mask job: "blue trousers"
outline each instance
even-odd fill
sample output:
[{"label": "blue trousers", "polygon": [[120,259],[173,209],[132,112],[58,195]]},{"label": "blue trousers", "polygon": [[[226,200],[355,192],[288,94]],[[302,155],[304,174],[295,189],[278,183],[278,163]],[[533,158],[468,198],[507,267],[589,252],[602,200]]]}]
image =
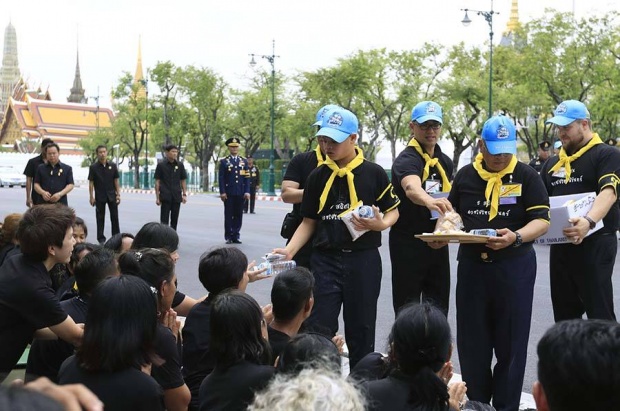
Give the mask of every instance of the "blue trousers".
[{"label": "blue trousers", "polygon": [[349,351],[350,368],[353,368],[357,362],[367,354],[374,351],[377,302],[380,291],[382,274],[382,266],[379,252],[377,248],[368,250],[347,252],[339,250],[327,252],[314,249],[311,258],[311,267],[315,278],[314,297],[315,302],[313,310],[307,321],[309,327],[328,332],[333,336],[338,330],[338,319],[342,305],[346,341]]},{"label": "blue trousers", "polygon": [[225,240],[239,240],[240,236],[240,231],[242,224],[243,213],[244,197],[242,196],[230,196],[230,194],[224,202],[225,212]]},{"label": "blue trousers", "polygon": [[[531,248],[526,254],[500,261],[486,262],[463,257],[459,262],[457,273],[456,305],[457,309],[457,344],[463,380],[467,383],[467,395],[470,400],[489,403],[493,397],[493,405],[497,411],[518,411],[524,376],[531,320],[534,287],[537,267],[535,251]],[[492,358],[494,353],[497,360],[495,367],[491,370]]]}]

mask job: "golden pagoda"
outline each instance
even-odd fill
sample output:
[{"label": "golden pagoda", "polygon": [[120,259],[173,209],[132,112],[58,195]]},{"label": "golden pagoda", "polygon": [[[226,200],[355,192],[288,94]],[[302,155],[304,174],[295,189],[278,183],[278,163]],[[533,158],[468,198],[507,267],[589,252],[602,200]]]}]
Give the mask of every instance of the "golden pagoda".
[{"label": "golden pagoda", "polygon": [[513,45],[514,37],[514,33],[520,26],[518,11],[518,0],[512,0],[510,16],[506,29],[503,33],[501,38],[500,45],[505,46],[509,46]]}]

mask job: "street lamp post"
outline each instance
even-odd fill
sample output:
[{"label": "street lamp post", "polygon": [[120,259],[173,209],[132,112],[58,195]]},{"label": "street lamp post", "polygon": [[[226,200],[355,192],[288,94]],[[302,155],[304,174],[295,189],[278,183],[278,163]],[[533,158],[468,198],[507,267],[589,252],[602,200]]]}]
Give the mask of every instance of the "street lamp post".
[{"label": "street lamp post", "polygon": [[141,84],[145,89],[145,148],[145,172],[144,189],[150,189],[149,180],[148,157],[148,130],[149,126],[148,121],[148,78],[139,80]]},{"label": "street lamp post", "polygon": [[493,106],[492,102],[493,94],[493,90],[492,86],[493,80],[493,33],[493,16],[500,13],[493,10],[493,0],[491,0],[491,11],[482,11],[470,9],[462,9],[460,10],[465,11],[465,15],[462,21],[463,26],[468,26],[472,21],[468,15],[468,11],[476,12],[476,14],[484,17],[488,24],[490,29],[489,34],[490,41],[489,44],[489,83],[488,100],[489,98],[488,107],[488,119],[493,115]]},{"label": "street lamp post", "polygon": [[256,63],[254,57],[260,57],[268,60],[271,65],[272,70],[271,75],[271,101],[270,114],[271,130],[270,134],[271,146],[270,155],[269,178],[267,190],[267,195],[271,196],[275,196],[275,177],[274,154],[275,117],[275,59],[280,56],[275,55],[275,39],[272,42],[272,55],[264,55],[250,54],[251,58],[250,65],[255,67]]}]

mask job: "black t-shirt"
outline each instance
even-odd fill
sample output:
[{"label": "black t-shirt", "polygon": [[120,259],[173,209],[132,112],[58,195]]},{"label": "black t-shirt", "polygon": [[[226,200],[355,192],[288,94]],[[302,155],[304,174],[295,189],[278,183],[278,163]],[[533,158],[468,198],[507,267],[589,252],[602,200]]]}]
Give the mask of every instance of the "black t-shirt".
[{"label": "black t-shirt", "polygon": [[16,364],[27,346],[31,342],[34,332],[38,329],[59,324],[66,320],[67,315],[60,305],[51,286],[51,279],[43,263],[29,261],[22,254],[8,259],[0,268],[0,373],[9,372]]},{"label": "black t-shirt", "polygon": [[34,190],[34,179],[39,165],[44,164],[43,160],[42,155],[39,155],[30,159],[29,159],[25,168],[23,174],[32,179],[32,186],[31,197],[34,204],[39,204],[43,203],[42,197]]},{"label": "black t-shirt", "polygon": [[62,364],[59,374],[59,381],[60,385],[82,383],[95,394],[103,403],[106,411],[164,411],[163,394],[162,389],[152,377],[137,369],[131,368],[115,372],[89,372],[79,366],[76,357],[72,356]]},{"label": "black t-shirt", "polygon": [[289,335],[278,330],[274,329],[270,326],[268,326],[268,338],[272,353],[272,356],[274,359],[278,357],[284,349],[291,338]]},{"label": "black t-shirt", "polygon": [[[549,222],[549,201],[547,193],[537,172],[527,164],[517,162],[513,173],[505,175],[502,179],[503,185],[512,185],[518,193],[520,185],[521,196],[500,198],[497,216],[489,222],[490,208],[486,203],[485,194],[487,181],[483,180],[471,164],[462,168],[456,175],[448,198],[456,212],[462,217],[465,231],[488,228],[498,229],[507,228],[513,231],[520,229],[531,221],[539,219]],[[496,251],[489,248],[484,244],[461,244],[459,248],[459,258],[465,256],[477,258],[481,258],[481,254],[486,253],[489,260],[503,259],[513,256],[522,255],[531,248],[533,242],[528,242],[519,247],[509,247]]]},{"label": "black t-shirt", "polygon": [[173,298],[172,305],[171,305],[174,310],[178,305],[179,305],[182,303],[186,296],[185,294],[177,290]]},{"label": "black t-shirt", "polygon": [[[64,189],[68,184],[74,184],[73,174],[71,166],[58,162],[54,167],[49,163],[39,165],[36,172],[34,182],[39,184],[43,190],[47,191],[52,195]],[[58,202],[66,205],[68,204],[67,195],[63,195]],[[42,203],[47,203],[41,198]]]},{"label": "black t-shirt", "polygon": [[392,410],[396,411],[415,410],[408,402],[409,396],[411,389],[411,383],[407,377],[397,372],[393,372],[391,375],[383,379],[365,382],[361,384],[362,389],[366,396],[368,406],[367,410],[372,411]]},{"label": "black t-shirt", "polygon": [[[400,198],[401,202],[399,206],[399,218],[396,223],[392,226],[392,230],[398,230],[412,235],[424,233],[429,233],[434,231],[436,220],[431,220],[431,214],[428,208],[413,203],[406,195],[402,185],[402,181],[406,176],[416,175],[422,180],[425,165],[425,161],[421,155],[416,151],[414,147],[408,146],[398,155],[392,166],[392,182],[396,195]],[[429,175],[425,181],[422,181],[422,186],[428,193],[441,192],[443,188],[442,178],[436,166],[429,169]],[[453,163],[451,159],[441,151],[440,147],[436,144],[433,158],[438,158],[448,178],[452,177],[453,169]]]},{"label": "black t-shirt", "polygon": [[159,323],[158,324],[155,345],[155,353],[166,362],[160,366],[153,366],[151,374],[152,376],[164,390],[177,388],[182,386],[184,382],[181,372],[181,359],[176,339],[170,329]]},{"label": "black t-shirt", "polygon": [[[287,180],[295,182],[299,184],[299,189],[304,189],[306,185],[306,180],[312,171],[317,168],[318,161],[315,150],[295,155],[288,164],[283,180]],[[301,215],[301,203],[293,204],[293,212],[297,215]]]},{"label": "black t-shirt", "polygon": [[200,386],[200,411],[227,411],[246,410],[247,406],[252,403],[255,393],[263,389],[269,382],[275,372],[274,367],[265,365],[258,365],[246,361],[242,361],[224,370],[215,368],[213,372],[206,377]]},{"label": "black t-shirt", "polygon": [[351,371],[347,379],[354,382],[361,382],[372,381],[385,378],[391,370],[387,358],[383,354],[376,352],[372,352],[363,357],[355,366]]},{"label": "black t-shirt", "polygon": [[176,161],[171,162],[165,158],[164,160],[158,163],[155,172],[155,179],[159,181],[160,201],[171,202],[182,202],[182,192],[181,181],[187,179],[187,174],[185,169],[183,163]]},{"label": "black t-shirt", "polygon": [[88,181],[93,181],[95,197],[95,201],[100,202],[116,202],[116,188],[113,180],[119,179],[119,173],[116,164],[107,161],[104,165],[98,160],[89,167]]},{"label": "black t-shirt", "polygon": [[[58,372],[63,362],[69,357],[74,354],[74,349],[73,345],[60,339],[56,340],[41,340],[35,339],[32,344],[30,350],[26,370],[27,381],[34,379],[40,376],[44,376],[57,383]],[[85,323],[88,306],[88,299],[78,296],[59,303],[64,311],[77,323]]]},{"label": "black t-shirt", "polygon": [[538,157],[536,157],[530,161],[529,165],[533,168],[538,172],[540,172],[543,165],[546,160],[543,160]]},{"label": "black t-shirt", "polygon": [[190,409],[197,409],[199,404],[198,395],[200,385],[205,377],[215,368],[215,359],[209,347],[210,339],[210,322],[211,300],[208,298],[196,304],[190,311],[187,317],[182,331],[183,339],[183,374],[185,382],[190,390],[192,397],[190,404]]},{"label": "black t-shirt", "polygon": [[[599,193],[604,187],[611,186],[616,192],[618,198],[618,183],[620,179],[620,151],[613,147],[603,144],[597,144],[584,153],[581,157],[571,163],[571,176],[569,182],[565,183],[564,168],[560,168],[560,172],[549,173],[550,169],[559,161],[559,156],[554,156],[548,159],[541,170],[541,177],[550,196],[557,196],[592,192]],[[613,233],[620,228],[620,210],[617,200],[603,219],[604,226],[599,232]]]},{"label": "black t-shirt", "polygon": [[0,249],[0,266],[2,265],[5,260],[9,257],[18,253],[20,253],[20,247],[18,244],[8,243]]},{"label": "black t-shirt", "polygon": [[[313,245],[316,249],[325,250],[338,250],[342,249],[361,250],[376,248],[381,245],[381,233],[377,231],[370,231],[365,233],[354,242],[347,228],[338,216],[351,207],[350,201],[347,177],[336,177],[330,190],[324,207],[318,215],[320,197],[332,172],[328,166],[323,165],[313,171],[308,178],[301,207],[302,216],[313,219],[317,221]],[[366,205],[375,205],[384,213],[397,207],[400,201],[395,194],[384,169],[374,163],[364,160],[362,164],[352,170],[357,197]]]}]

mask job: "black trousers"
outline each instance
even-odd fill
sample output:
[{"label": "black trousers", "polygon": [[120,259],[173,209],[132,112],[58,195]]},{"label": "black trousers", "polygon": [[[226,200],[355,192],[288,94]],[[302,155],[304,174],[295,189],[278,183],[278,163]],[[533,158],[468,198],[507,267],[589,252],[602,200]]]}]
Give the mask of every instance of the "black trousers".
[{"label": "black trousers", "polygon": [[[466,257],[460,258],[457,273],[456,307],[457,325],[457,345],[463,380],[467,382],[467,395],[470,400],[489,403],[493,397],[493,406],[499,411],[518,411],[525,370],[532,311],[533,296],[537,265],[535,252],[532,247],[525,255],[509,258],[503,261],[487,262]],[[491,369],[493,353],[497,360],[496,365]]]},{"label": "black trousers", "polygon": [[550,245],[550,277],[551,295],[555,321],[582,318],[584,312],[589,319],[597,319],[616,320],[614,309],[612,278],[617,251],[618,243],[615,233],[597,233],[585,238],[581,245],[565,244]]},{"label": "black trousers", "polygon": [[97,233],[97,241],[100,243],[104,243],[106,240],[104,233],[106,206],[107,205],[110,211],[111,230],[111,234],[114,235],[120,233],[118,213],[118,204],[114,201],[108,202],[104,202],[96,201],[95,206],[96,215]]},{"label": "black trousers", "polygon": [[249,212],[254,213],[255,208],[256,192],[256,188],[254,187],[250,187],[250,199],[248,200],[244,200],[244,213],[248,213],[248,205],[249,207]]},{"label": "black trousers", "polygon": [[161,201],[160,222],[163,224],[168,225],[176,231],[180,209],[181,203],[179,202],[175,202]]},{"label": "black trousers", "polygon": [[228,195],[226,200],[224,201],[225,213],[225,240],[240,240],[240,230],[242,225],[243,211],[243,205],[244,199],[243,195],[237,196]]},{"label": "black trousers", "polygon": [[391,229],[389,235],[389,247],[392,266],[392,292],[394,312],[398,313],[399,309],[407,303],[425,301],[432,302],[443,310],[446,316],[449,308],[450,278],[449,250],[446,246],[439,249],[433,249],[421,240],[417,239],[411,234]]},{"label": "black trousers", "polygon": [[315,278],[314,297],[315,303],[311,314],[307,321],[309,327],[316,326],[316,330],[325,329],[333,336],[338,330],[338,319],[342,305],[346,341],[349,349],[349,357],[351,370],[366,354],[374,351],[377,308],[377,302],[380,291],[382,274],[382,267],[380,253],[377,248],[368,250],[348,252],[338,251],[326,252],[314,249],[311,258],[311,267]]}]

